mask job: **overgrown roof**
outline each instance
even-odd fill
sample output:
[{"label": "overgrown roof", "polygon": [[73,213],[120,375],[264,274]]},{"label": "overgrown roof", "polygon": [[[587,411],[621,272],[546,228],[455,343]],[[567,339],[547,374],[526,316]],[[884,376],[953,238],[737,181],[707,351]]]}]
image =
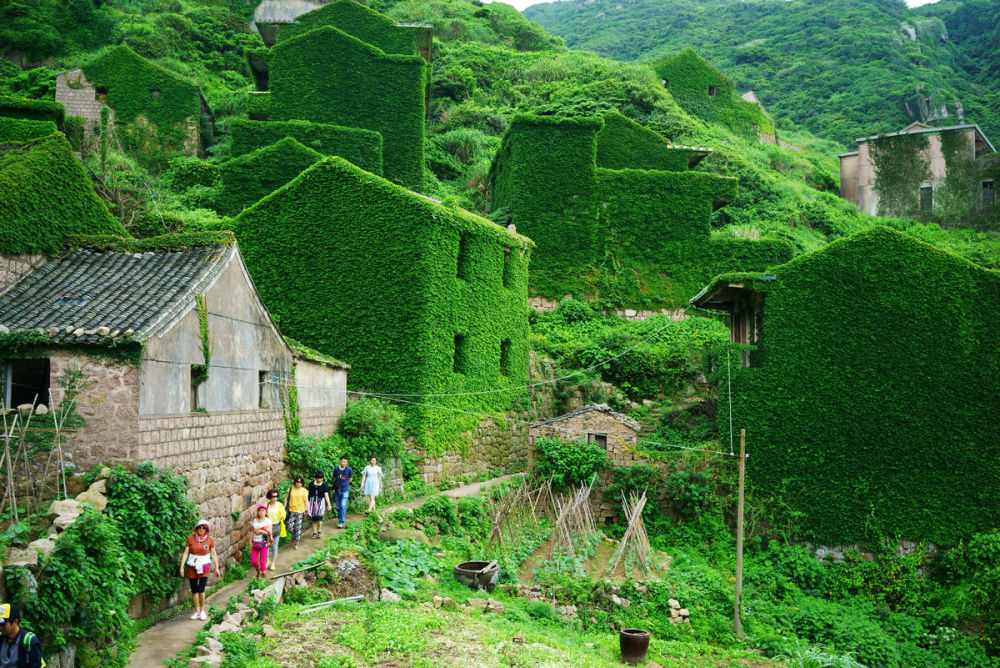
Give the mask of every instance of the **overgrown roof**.
[{"label": "overgrown roof", "polygon": [[324,365],[338,368],[349,369],[349,365],[333,357],[320,352],[290,337],[284,336],[283,338],[291,350],[293,357],[310,360]]},{"label": "overgrown roof", "polygon": [[44,330],[56,344],[74,343],[87,344],[101,343],[108,338],[127,337],[134,341],[144,341],[182,313],[197,293],[205,292],[236,252],[235,247],[219,244],[178,250],[133,252],[127,248],[111,250],[86,247],[71,251],[42,265],[22,279],[0,298],[0,324],[11,331]]},{"label": "overgrown roof", "polygon": [[530,426],[535,427],[543,426],[559,422],[591,412],[600,412],[608,415],[628,427],[636,431],[640,429],[641,425],[636,421],[626,415],[615,411],[606,404],[590,404],[582,407],[573,411],[557,417],[534,423]]}]

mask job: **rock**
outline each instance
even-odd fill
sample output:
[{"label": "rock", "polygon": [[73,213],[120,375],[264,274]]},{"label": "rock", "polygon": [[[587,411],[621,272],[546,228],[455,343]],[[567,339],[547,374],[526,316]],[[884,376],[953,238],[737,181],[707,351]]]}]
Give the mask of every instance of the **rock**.
[{"label": "rock", "polygon": [[52,524],[59,532],[64,531],[75,522],[79,515],[61,515],[54,519]]},{"label": "rock", "polygon": [[438,596],[434,596],[432,600],[433,607],[436,608],[441,608],[443,604],[444,599],[442,597]]},{"label": "rock", "polygon": [[37,551],[41,556],[48,557],[55,548],[55,544],[52,540],[41,538],[32,542],[28,545],[28,549]]},{"label": "rock", "polygon": [[210,655],[214,653],[208,646],[204,645],[199,645],[196,649],[196,656],[205,656]]},{"label": "rock", "polygon": [[102,494],[102,495],[107,493],[107,479],[99,479],[94,482],[88,487],[87,492],[94,492]]},{"label": "rock", "polygon": [[231,624],[237,627],[241,626],[242,622],[242,615],[235,615],[231,613],[226,612],[223,618],[223,622]]},{"label": "rock", "polygon": [[88,503],[94,506],[95,510],[99,512],[103,512],[107,505],[107,500],[103,494],[96,492],[92,492],[89,490],[82,493],[75,498],[81,503]]},{"label": "rock", "polygon": [[640,584],[635,584],[634,589],[638,592],[644,594],[648,594],[648,589],[649,588],[644,585]]},{"label": "rock", "polygon": [[612,594],[611,601],[616,604],[626,608],[630,607],[631,603],[629,599],[622,597],[620,597],[616,594]]},{"label": "rock", "polygon": [[679,615],[686,618],[690,616],[689,610],[685,608],[681,608],[679,611]]},{"label": "rock", "polygon": [[679,609],[671,608],[670,612],[671,620],[672,621],[680,616]]},{"label": "rock", "polygon": [[394,602],[398,602],[402,600],[400,596],[394,592],[383,588],[380,595],[379,600],[383,601]]},{"label": "rock", "polygon": [[411,540],[422,543],[429,544],[430,542],[428,538],[422,531],[415,529],[397,528],[381,532],[378,536],[378,540],[384,542],[392,542],[398,540]]},{"label": "rock", "polygon": [[13,567],[34,568],[38,566],[38,551],[30,549],[12,549],[7,558],[6,567]]},{"label": "rock", "polygon": [[272,626],[267,624],[263,624],[262,627],[263,634],[265,638],[275,638],[280,635],[276,629]]},{"label": "rock", "polygon": [[19,413],[21,417],[27,417],[31,415],[33,407],[31,403],[24,403],[26,404],[21,404],[16,407],[17,412]]},{"label": "rock", "polygon": [[675,599],[670,598],[668,601],[670,608],[674,609],[678,609],[681,607],[679,602]]},{"label": "rock", "polygon": [[441,608],[446,610],[457,611],[459,606],[458,607],[458,603],[449,597],[444,597],[442,601]]},{"label": "rock", "polygon": [[205,656],[190,659],[188,663],[188,668],[204,668],[205,666],[216,667],[221,665],[222,661],[221,656],[214,654],[210,654]]},{"label": "rock", "polygon": [[38,404],[35,408],[35,415],[45,415],[49,413],[48,407],[44,404]]},{"label": "rock", "polygon": [[565,617],[570,619],[574,619],[578,617],[577,612],[576,606],[572,605],[565,605],[567,606],[557,607],[555,610]]},{"label": "rock", "polygon": [[65,516],[72,515],[77,516],[81,514],[83,510],[80,506],[80,503],[75,499],[66,499],[52,502],[46,517],[50,520],[54,520],[57,516]]},{"label": "rock", "polygon": [[240,630],[239,626],[237,626],[229,622],[224,621],[217,625],[219,628],[219,634],[229,631],[238,633]]},{"label": "rock", "polygon": [[212,636],[218,636],[221,632],[221,624],[214,624],[208,629],[208,634]]},{"label": "rock", "polygon": [[103,479],[104,478],[108,478],[111,474],[111,469],[108,467],[103,467],[100,471],[98,477]]},{"label": "rock", "polygon": [[213,653],[217,653],[221,654],[223,650],[223,646],[222,642],[217,639],[213,637],[207,637],[205,644]]},{"label": "rock", "polygon": [[669,618],[669,622],[673,624],[676,624],[681,621],[680,617],[673,617]]},{"label": "rock", "polygon": [[504,607],[502,603],[491,598],[487,599],[487,606],[485,612],[500,615],[504,614]]},{"label": "rock", "polygon": [[434,554],[435,558],[442,559],[446,557],[446,553],[444,552],[438,552]]},{"label": "rock", "polygon": [[471,598],[466,602],[475,609],[484,610],[487,608],[488,604],[487,600],[479,598]]}]

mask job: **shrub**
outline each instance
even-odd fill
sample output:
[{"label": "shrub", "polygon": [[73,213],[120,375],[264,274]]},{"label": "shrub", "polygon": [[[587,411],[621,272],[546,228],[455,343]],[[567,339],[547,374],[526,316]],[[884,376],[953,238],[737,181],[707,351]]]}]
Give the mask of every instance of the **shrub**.
[{"label": "shrub", "polygon": [[429,498],[418,508],[413,512],[416,517],[424,522],[425,530],[432,526],[440,533],[452,533],[458,526],[458,519],[455,506],[446,495],[436,495]]},{"label": "shrub", "polygon": [[482,497],[464,497],[459,500],[457,506],[459,526],[474,540],[482,540],[488,536],[492,528],[492,522],[487,516]]},{"label": "shrub", "polygon": [[827,591],[832,595],[842,597],[860,595],[890,610],[920,614],[928,603],[930,593],[930,583],[921,572],[924,556],[924,551],[902,556],[890,551],[878,552],[872,561],[868,561],[856,551],[852,550],[845,555],[845,562],[833,565]]},{"label": "shrub", "polygon": [[535,444],[537,454],[536,465],[536,474],[544,479],[550,478],[554,488],[563,488],[584,483],[604,466],[606,458],[606,451],[598,443],[588,443],[581,440],[572,441],[551,437],[539,437]]},{"label": "shrub", "polygon": [[657,515],[659,510],[656,497],[658,490],[663,486],[664,476],[662,470],[654,466],[643,464],[635,464],[628,467],[615,467],[613,475],[613,481],[603,493],[604,500],[610,502],[616,506],[620,503],[623,493],[627,499],[633,494],[640,495],[644,490],[647,495],[647,502],[643,512],[644,517],[650,519]]},{"label": "shrub", "polygon": [[405,453],[403,432],[402,428],[403,416],[397,407],[376,399],[363,398],[356,401],[348,402],[344,415],[341,417],[337,432],[344,440],[357,461],[366,461],[373,456],[386,463],[392,458]]},{"label": "shrub", "polygon": [[683,516],[690,519],[698,516],[708,509],[713,499],[712,491],[707,474],[701,472],[685,470],[671,474],[667,480],[667,494],[673,509]]},{"label": "shrub", "polygon": [[981,625],[980,639],[992,655],[996,656],[1000,655],[1000,566],[995,566],[984,571],[975,579],[970,589],[970,600]]}]

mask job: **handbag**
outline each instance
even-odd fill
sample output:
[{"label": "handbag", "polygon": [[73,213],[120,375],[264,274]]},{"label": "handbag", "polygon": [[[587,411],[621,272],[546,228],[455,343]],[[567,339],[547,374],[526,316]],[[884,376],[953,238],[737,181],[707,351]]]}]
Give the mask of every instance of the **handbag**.
[{"label": "handbag", "polygon": [[286,538],[287,536],[287,529],[284,521],[282,521],[280,527],[280,537],[282,538]]},{"label": "handbag", "polygon": [[211,559],[210,555],[198,555],[190,554],[187,561],[187,565],[193,568],[196,574],[200,575],[208,573],[211,569]]}]

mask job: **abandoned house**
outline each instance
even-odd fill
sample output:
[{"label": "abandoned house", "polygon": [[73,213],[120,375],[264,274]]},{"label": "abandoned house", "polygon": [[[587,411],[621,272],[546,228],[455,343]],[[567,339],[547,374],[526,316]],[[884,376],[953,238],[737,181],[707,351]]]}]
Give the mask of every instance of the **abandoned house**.
[{"label": "abandoned house", "polygon": [[294,350],[281,335],[258,296],[231,233],[217,233],[209,241],[173,235],[136,242],[112,237],[89,237],[84,246],[48,260],[33,269],[0,296],[0,323],[4,332],[24,334],[21,344],[8,343],[3,355],[3,398],[6,409],[39,403],[49,411],[74,413],[83,423],[66,431],[65,457],[78,473],[97,466],[149,462],[171,468],[189,478],[189,494],[216,530],[220,556],[225,559],[248,538],[249,518],[232,519],[256,502],[279,477],[283,464],[289,389],[298,381],[297,412],[304,433],[330,434],[346,406],[346,365],[296,345]]},{"label": "abandoned house", "polygon": [[[248,96],[248,110],[251,120],[275,122],[295,120],[331,126],[369,130],[381,134],[382,176],[411,189],[421,189],[424,166],[424,122],[430,81],[431,31],[430,24],[400,24],[352,0],[338,0],[296,17],[294,21],[263,21],[256,24],[268,48],[250,50],[248,55],[258,88]],[[332,154],[351,160],[357,149],[352,143],[371,141],[366,137],[344,137]],[[314,149],[296,129],[295,138]]]},{"label": "abandoned house", "polygon": [[[716,362],[720,373],[719,428],[722,441],[730,440],[729,399],[734,430],[746,429],[749,481],[769,493],[780,489],[802,515],[807,539],[824,545],[846,545],[864,538],[874,525],[886,535],[946,545],[988,526],[1000,492],[1000,451],[995,416],[1000,413],[1000,354],[994,340],[1000,319],[992,305],[1000,302],[1000,275],[887,227],[876,227],[830,243],[761,274],[749,272],[721,275],[691,300],[692,305],[730,313],[733,342],[754,347],[740,361],[743,346]],[[935,519],[947,511],[951,521],[944,525]],[[731,394],[725,380],[731,373]]]},{"label": "abandoned house", "polygon": [[978,125],[968,124],[945,127],[933,127],[916,121],[897,133],[859,138],[857,151],[840,154],[841,178],[841,197],[855,204],[862,213],[930,220],[952,227],[974,227],[997,221],[1000,210],[996,190],[1000,182],[1000,157]]}]

